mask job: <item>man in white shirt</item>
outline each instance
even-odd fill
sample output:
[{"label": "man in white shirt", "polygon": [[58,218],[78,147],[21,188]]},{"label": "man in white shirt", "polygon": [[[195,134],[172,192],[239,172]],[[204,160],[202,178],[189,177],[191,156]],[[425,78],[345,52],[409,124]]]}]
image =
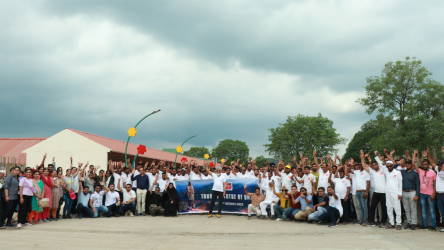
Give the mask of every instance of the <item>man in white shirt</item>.
[{"label": "man in white shirt", "polygon": [[125,212],[130,211],[130,216],[133,217],[135,212],[136,202],[136,194],[132,189],[132,188],[131,184],[126,184],[126,185],[125,189],[122,189],[119,185],[118,188],[122,193],[123,195],[123,201],[120,207],[120,214],[124,214]]},{"label": "man in white shirt", "polygon": [[293,175],[291,172],[291,167],[292,166],[288,165],[284,168],[284,173],[280,173],[278,169],[275,170],[274,175],[273,177],[275,181],[275,185],[279,191],[283,186],[285,186],[291,188],[292,185]]},{"label": "man in white shirt", "polygon": [[315,165],[318,173],[319,174],[319,178],[317,188],[322,187],[323,187],[325,191],[330,186],[329,182],[329,178],[330,174],[329,167],[326,163],[322,163],[320,166],[318,163],[316,152],[316,150],[315,149],[313,153]]},{"label": "man in white shirt", "polygon": [[299,183],[303,183],[303,187],[307,190],[307,194],[310,195],[314,192],[312,191],[316,192],[315,185],[316,178],[315,177],[310,171],[311,170],[309,166],[305,166],[304,169],[304,176],[303,176],[301,181],[297,179],[295,180]]},{"label": "man in white shirt", "polygon": [[[161,178],[155,178],[157,179],[157,183],[156,184],[159,188],[161,193],[163,192],[169,183],[171,181],[167,178],[167,174],[168,173],[164,172],[161,174]],[[160,176],[158,175],[160,174],[156,175],[156,176]]]},{"label": "man in white shirt", "polygon": [[186,169],[184,168],[182,168],[180,172],[181,172],[179,176],[178,174],[178,180],[190,180],[189,176],[186,172]]},{"label": "man in white shirt", "polygon": [[193,160],[191,160],[190,165],[187,165],[187,174],[189,175],[189,179],[192,180],[201,180],[201,173],[199,172],[199,168],[197,166],[193,165]]},{"label": "man in white shirt", "polygon": [[213,186],[212,191],[213,189],[211,204],[210,202],[210,207],[209,211],[208,218],[211,218],[215,202],[217,198],[219,202],[218,207],[218,212],[217,217],[219,218],[221,217],[221,213],[223,201],[223,199],[226,194],[226,175],[222,175],[221,170],[222,172],[222,167],[216,167],[216,171],[215,173],[211,172],[207,164],[206,169],[206,170],[213,178]]},{"label": "man in white shirt", "polygon": [[396,229],[401,231],[401,205],[400,201],[402,197],[402,175],[400,171],[394,169],[394,164],[391,160],[386,161],[386,167],[380,159],[377,151],[375,151],[375,159],[379,166],[384,172],[386,176],[386,200],[387,212],[390,224],[386,229],[395,229],[395,223],[393,213],[394,210],[396,214]]},{"label": "man in white shirt", "polygon": [[232,171],[231,167],[227,167],[225,174],[227,179],[235,179],[237,178],[236,175],[232,173]]},{"label": "man in white shirt", "polygon": [[112,214],[115,217],[119,217],[118,212],[120,208],[120,198],[119,193],[114,190],[115,189],[114,184],[110,184],[109,187],[109,193],[108,191],[105,195],[105,206],[106,206],[108,210],[107,217],[110,218]]},{"label": "man in white shirt", "polygon": [[246,168],[244,167],[242,167],[242,169],[240,173],[238,173],[236,177],[239,179],[243,179],[250,178],[250,175],[246,173]]},{"label": "man in white shirt", "polygon": [[[370,176],[368,172],[364,170],[363,171],[362,165],[358,164],[356,169],[355,170],[351,170],[351,174],[349,175],[355,176],[356,182],[355,181],[356,187],[356,198],[360,216],[359,221],[354,224],[356,225],[360,225],[365,226],[367,225],[368,215],[367,199],[368,199],[370,184]],[[351,164],[355,163],[352,160]]]},{"label": "man in white shirt", "polygon": [[177,171],[174,167],[171,171],[171,174],[168,174],[168,178],[171,183],[173,183],[174,187],[176,187],[176,183],[175,182],[179,180],[180,180],[178,174],[177,176]]},{"label": "man in white shirt", "polygon": [[[261,177],[259,180],[259,185],[261,189],[265,191],[265,200],[260,203],[259,206],[261,210],[262,217],[260,218],[265,220],[274,219],[274,205],[278,203],[276,202],[280,199],[274,193],[274,187],[273,182],[271,179],[271,174],[267,177]],[[267,206],[270,206],[271,215],[270,219],[267,214],[266,209]]]},{"label": "man in white shirt", "polygon": [[338,171],[339,177],[332,180],[331,178],[332,174],[330,175],[329,180],[330,183],[333,188],[334,186],[335,193],[338,195],[341,202],[341,205],[343,209],[343,215],[341,218],[343,225],[347,224],[349,219],[349,215],[350,205],[348,199],[350,192],[351,188],[351,184],[349,180],[346,178],[346,173],[347,169],[346,167],[344,172],[344,166],[341,166]]},{"label": "man in white shirt", "polygon": [[[90,205],[94,213],[93,218],[97,218],[100,211],[101,217],[108,212],[108,211],[107,207],[102,205],[103,203],[103,197],[109,190],[103,183],[99,183],[103,186],[96,185],[98,186],[95,186],[95,191],[90,197]],[[104,190],[105,191],[102,190],[101,192],[102,186]]]},{"label": "man in white shirt", "polygon": [[329,205],[327,208],[327,213],[323,213],[320,217],[320,220],[325,221],[329,221],[332,223],[328,226],[330,227],[338,227],[337,223],[338,219],[342,216],[343,212],[343,208],[341,204],[341,200],[338,194],[336,193],[334,188],[330,186],[327,190],[329,199]]},{"label": "man in white shirt", "polygon": [[[210,175],[208,173],[206,170],[204,170],[201,176],[201,179],[204,180],[210,180],[214,178]],[[225,173],[224,175],[226,176]]]},{"label": "man in white shirt", "polygon": [[386,194],[386,179],[387,177],[383,168],[380,168],[377,162],[373,162],[370,168],[366,163],[365,159],[367,158],[368,154],[364,156],[364,152],[361,150],[360,154],[361,160],[363,167],[367,172],[371,174],[373,180],[373,184],[374,188],[373,195],[371,195],[370,216],[369,218],[370,222],[367,226],[375,226],[375,218],[376,210],[379,203],[382,214],[381,222],[379,226],[381,228],[385,228],[385,224],[387,219]]},{"label": "man in white shirt", "polygon": [[[438,205],[438,208],[442,216],[443,214],[444,216],[444,160],[440,160],[436,163],[435,168],[436,173],[437,171],[436,184],[436,201]],[[444,156],[444,147],[442,147],[443,154]],[[439,231],[444,232],[444,228]]]}]

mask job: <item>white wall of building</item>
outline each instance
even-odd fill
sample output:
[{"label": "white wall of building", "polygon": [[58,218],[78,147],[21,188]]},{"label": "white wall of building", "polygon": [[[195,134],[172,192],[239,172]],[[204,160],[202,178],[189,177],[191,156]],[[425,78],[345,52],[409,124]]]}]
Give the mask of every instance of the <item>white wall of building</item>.
[{"label": "white wall of building", "polygon": [[56,167],[62,167],[65,172],[66,167],[70,167],[70,158],[72,155],[73,161],[73,166],[77,167],[79,162],[85,164],[89,160],[89,164],[95,166],[100,165],[102,169],[106,170],[107,166],[109,148],[103,146],[72,131],[66,129],[35,145],[22,152],[27,154],[26,158],[27,166],[34,168],[36,165],[40,165],[45,153],[47,153],[47,157],[45,162],[45,166],[52,162],[52,158],[55,157]]}]

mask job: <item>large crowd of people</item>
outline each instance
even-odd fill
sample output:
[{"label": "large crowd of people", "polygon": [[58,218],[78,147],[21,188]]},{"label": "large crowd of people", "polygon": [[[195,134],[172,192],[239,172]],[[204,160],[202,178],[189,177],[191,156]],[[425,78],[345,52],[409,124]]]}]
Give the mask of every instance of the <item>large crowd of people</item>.
[{"label": "large crowd of people", "polygon": [[[175,187],[178,180],[214,180],[213,190],[208,217],[211,219],[216,200],[218,200],[217,217],[221,217],[222,202],[226,194],[226,183],[228,179],[255,178],[259,181],[254,193],[248,192],[245,184],[244,191],[251,199],[248,209],[247,220],[251,219],[253,213],[260,220],[291,221],[313,223],[335,227],[339,224],[401,230],[404,217],[406,221],[404,229],[429,229],[435,232],[437,224],[442,224],[441,218],[444,213],[444,159],[435,163],[428,150],[423,155],[423,159],[420,163],[416,149],[411,158],[409,150],[405,152],[406,157],[394,160],[392,152],[384,151],[383,156],[377,151],[370,153],[360,152],[360,162],[349,159],[343,161],[337,156],[318,157],[313,151],[313,163],[301,154],[291,162],[285,163],[281,160],[276,164],[267,162],[262,166],[256,166],[255,160],[244,165],[239,164],[239,159],[227,166],[215,167],[209,161],[200,166],[193,161],[181,163],[178,169],[162,161],[149,163],[140,161],[133,167],[129,158],[127,164],[121,162],[114,164],[110,159],[107,171],[99,170],[100,166],[78,163],[78,167],[73,166],[71,157],[71,166],[63,171],[61,167],[56,168],[55,159],[45,167],[46,154],[41,164],[34,169],[28,167],[22,170],[18,167],[11,168],[8,176],[0,175],[0,187],[3,191],[0,213],[0,228],[17,228],[66,219],[90,217],[153,216],[177,217],[179,206],[179,195]],[[193,201],[189,206],[194,207]]]}]

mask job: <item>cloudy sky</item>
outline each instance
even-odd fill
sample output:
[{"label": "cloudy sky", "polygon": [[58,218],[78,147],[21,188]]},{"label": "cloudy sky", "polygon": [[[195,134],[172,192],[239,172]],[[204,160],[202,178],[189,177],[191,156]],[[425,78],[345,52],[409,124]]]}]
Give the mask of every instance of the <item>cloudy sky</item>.
[{"label": "cloudy sky", "polygon": [[[183,147],[198,146],[215,147],[223,138],[245,141],[250,149],[250,156],[267,155],[263,146],[268,140],[268,129],[286,121],[287,116],[301,114],[314,117],[319,113],[334,121],[334,126],[341,135],[350,140],[363,123],[371,119],[355,101],[364,95],[364,85],[368,76],[379,75],[385,63],[415,56],[423,61],[424,66],[434,73],[433,78],[443,84],[444,48],[443,17],[444,1],[238,1],[47,1],[0,1],[0,137],[48,137],[67,127],[121,140],[127,140],[126,131],[147,114],[158,109],[162,111],[144,121],[138,128],[139,133],[132,142],[145,144],[153,148],[175,148],[191,135],[200,134]],[[340,145],[340,154],[345,152],[346,145]]]}]

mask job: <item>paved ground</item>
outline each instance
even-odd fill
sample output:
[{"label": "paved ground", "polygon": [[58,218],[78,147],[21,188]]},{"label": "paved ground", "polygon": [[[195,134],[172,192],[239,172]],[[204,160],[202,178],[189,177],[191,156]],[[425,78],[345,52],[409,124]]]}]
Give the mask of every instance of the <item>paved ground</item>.
[{"label": "paved ground", "polygon": [[249,221],[244,217],[229,215],[219,219],[214,217],[210,219],[203,215],[184,215],[176,218],[152,217],[151,216],[89,219],[80,219],[63,220],[17,229],[0,230],[0,249],[5,250],[12,249],[16,250],[27,249],[118,249],[221,249],[294,249],[298,248],[309,249],[444,249],[443,233],[425,230],[419,231],[403,230],[399,231],[382,229],[375,227],[368,228],[350,225],[333,228],[311,224],[291,222],[262,221],[255,218]]}]

